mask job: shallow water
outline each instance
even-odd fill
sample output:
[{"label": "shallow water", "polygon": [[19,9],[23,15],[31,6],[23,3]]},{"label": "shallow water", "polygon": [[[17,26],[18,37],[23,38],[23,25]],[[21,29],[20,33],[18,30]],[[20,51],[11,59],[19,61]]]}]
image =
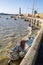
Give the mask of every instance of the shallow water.
[{"label": "shallow water", "polygon": [[[3,65],[7,65],[8,59],[7,58],[4,59],[3,57],[6,56],[6,53],[7,52],[6,49],[11,49],[9,48],[11,46],[12,47],[13,44],[11,45],[11,43],[9,43],[11,40],[13,42],[18,39],[16,39],[20,37],[21,38],[24,35],[28,34],[28,31],[26,31],[28,27],[29,24],[28,22],[26,22],[23,19],[17,19],[17,20],[14,20],[14,18],[11,18],[11,15],[0,15],[1,17],[0,17],[0,50],[1,52],[0,52],[0,57],[2,59],[2,61],[0,61],[0,63],[2,65],[3,64]],[[15,61],[12,65],[19,65],[20,62],[20,60],[19,61]],[[10,45],[10,46],[9,46]],[[1,50],[2,50],[2,51]],[[2,63],[3,62],[3,63]]]},{"label": "shallow water", "polygon": [[[16,38],[24,35],[21,34],[27,34],[28,32],[25,33],[25,30],[27,30],[29,23],[28,22],[24,22],[24,20],[22,19],[13,20],[15,19],[10,17],[12,16],[10,15],[0,15],[0,45],[4,43],[4,44],[9,42],[14,38]],[[8,18],[8,19],[7,20],[7,18]]]}]

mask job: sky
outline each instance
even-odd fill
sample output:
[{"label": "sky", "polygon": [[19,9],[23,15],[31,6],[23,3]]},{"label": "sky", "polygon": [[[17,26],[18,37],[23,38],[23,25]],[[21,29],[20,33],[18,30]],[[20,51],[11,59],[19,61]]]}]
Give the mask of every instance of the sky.
[{"label": "sky", "polygon": [[[5,13],[18,14],[19,12],[19,8],[21,8],[21,12],[24,13],[32,13],[32,10],[33,0],[0,0],[0,13]],[[35,0],[34,7],[34,9],[38,11],[38,13],[43,13],[43,0]]]}]

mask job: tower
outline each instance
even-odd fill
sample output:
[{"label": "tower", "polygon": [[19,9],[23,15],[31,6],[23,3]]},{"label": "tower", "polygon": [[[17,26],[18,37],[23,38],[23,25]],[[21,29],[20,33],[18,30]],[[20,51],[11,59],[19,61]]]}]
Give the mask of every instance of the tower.
[{"label": "tower", "polygon": [[19,14],[21,14],[21,8],[19,8]]}]

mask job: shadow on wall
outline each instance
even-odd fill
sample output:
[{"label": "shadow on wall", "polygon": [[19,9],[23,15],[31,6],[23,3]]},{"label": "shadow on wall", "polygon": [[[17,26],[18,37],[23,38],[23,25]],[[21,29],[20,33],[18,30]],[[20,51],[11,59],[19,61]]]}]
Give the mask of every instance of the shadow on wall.
[{"label": "shadow on wall", "polygon": [[40,44],[40,48],[39,48],[37,57],[34,65],[43,65],[43,33],[41,39]]}]

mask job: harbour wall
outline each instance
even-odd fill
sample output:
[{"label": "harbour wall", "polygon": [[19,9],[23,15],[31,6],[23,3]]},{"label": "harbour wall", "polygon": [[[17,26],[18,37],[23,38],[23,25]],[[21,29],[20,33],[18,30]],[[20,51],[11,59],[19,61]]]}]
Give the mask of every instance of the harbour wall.
[{"label": "harbour wall", "polygon": [[41,27],[40,30],[39,30],[37,35],[34,40],[31,47],[30,48],[21,62],[20,65],[34,65],[35,63],[35,61],[37,57],[38,51],[40,47],[40,43],[43,32],[43,20],[40,19],[41,23]]},{"label": "harbour wall", "polygon": [[18,19],[19,18],[24,19],[25,22],[29,22],[31,25],[32,26],[36,26],[34,27],[40,28],[41,27],[42,19],[38,18],[34,17],[36,18],[25,16],[20,16],[18,15],[13,18],[16,19],[14,18]]}]

